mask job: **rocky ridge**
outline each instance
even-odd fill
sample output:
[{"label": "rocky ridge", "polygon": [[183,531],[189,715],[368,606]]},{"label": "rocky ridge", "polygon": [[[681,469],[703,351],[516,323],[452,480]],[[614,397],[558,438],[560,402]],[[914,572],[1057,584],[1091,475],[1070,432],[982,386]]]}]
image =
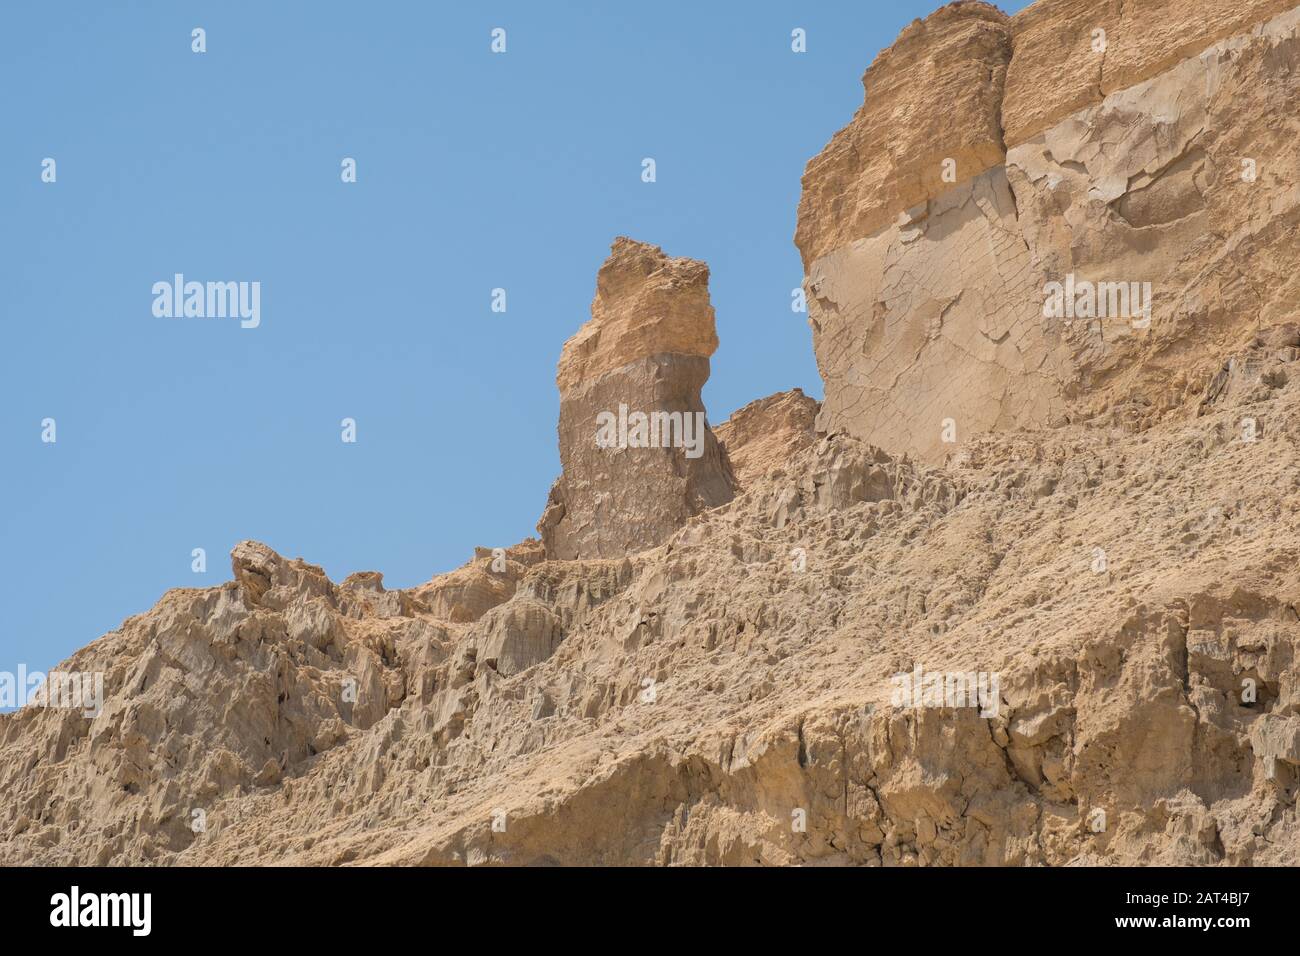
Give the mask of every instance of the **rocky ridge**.
[{"label": "rocky ridge", "polygon": [[[477,551],[466,565],[410,590],[388,590],[374,571],[331,582],[320,568],[247,541],[232,550],[232,580],[216,588],[175,590],[62,665],[105,674],[100,713],[30,706],[0,718],[0,859],[33,864],[242,864],[1051,865],[1127,863],[1259,865],[1300,863],[1300,536],[1300,401],[1294,171],[1297,11],[1285,4],[1042,0],[1012,18],[983,3],[954,3],[909,27],[867,72],[865,106],[807,170],[798,231],[825,403],[794,391],[756,401],[705,434],[698,459],[681,448],[597,444],[596,416],[618,408],[696,414],[716,342],[705,265],[621,238],[599,273],[591,320],[565,346],[558,371],[562,470],[534,540]],[[1150,280],[1156,289],[1150,326],[1053,322],[1042,315],[1042,286],[1069,276]],[[918,673],[992,676],[992,693],[971,707],[950,699],[899,703],[899,677]],[[1257,179],[1241,179],[1242,159],[1256,159]]]},{"label": "rocky ridge", "polygon": [[[709,376],[709,359],[718,344],[707,286],[709,271],[704,262],[668,257],[658,248],[620,236],[600,270],[590,319],[564,346],[556,374],[562,402],[558,429],[562,474],[553,487],[538,529],[550,558],[616,557],[660,543],[687,518],[732,499],[735,478],[707,422],[700,391]],[[601,433],[602,415],[611,427]]]}]

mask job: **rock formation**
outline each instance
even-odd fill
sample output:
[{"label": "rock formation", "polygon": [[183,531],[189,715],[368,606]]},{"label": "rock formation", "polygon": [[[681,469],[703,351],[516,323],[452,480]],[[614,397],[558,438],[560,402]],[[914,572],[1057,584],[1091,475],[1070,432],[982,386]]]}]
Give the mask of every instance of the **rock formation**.
[{"label": "rock formation", "polygon": [[797,388],[752,402],[737,411],[716,429],[716,436],[726,452],[737,483],[743,489],[772,471],[783,467],[814,440],[814,424],[819,404]]},{"label": "rock formation", "polygon": [[[805,259],[814,345],[827,390],[819,425],[937,462],[978,433],[1117,414],[1148,424],[1181,408],[1217,374],[1222,355],[1255,329],[1293,317],[1300,292],[1291,266],[1297,242],[1296,119],[1277,104],[1296,102],[1300,12],[1274,0],[1229,5],[1041,0],[1010,19],[983,3],[953,3],[911,27],[867,70],[865,106],[807,168],[796,239]],[[1053,282],[1095,296],[1092,312],[1045,315]]]},{"label": "rock formation", "polygon": [[[611,560],[521,562],[495,573],[491,550],[477,556],[467,573],[518,578],[469,609],[434,609],[420,595],[453,593],[439,580],[408,592],[387,592],[373,575],[334,585],[317,568],[248,542],[234,549],[232,581],[218,588],[172,590],[151,610],[77,653],[66,667],[105,672],[106,702],[100,715],[32,707],[0,718],[0,843],[9,861],[45,863],[856,863],[861,864],[1300,863],[1297,652],[1300,648],[1300,380],[1288,379],[1296,346],[1264,340],[1235,357],[1216,398],[1183,423],[1138,434],[1092,424],[972,439],[946,470],[895,459],[848,436],[806,437],[799,452],[746,480],[734,501],[691,519],[662,546]],[[998,714],[986,719],[970,708],[894,706],[893,674],[927,671],[1000,674]],[[1241,440],[1245,417],[1266,423],[1255,442]],[[737,459],[754,461],[749,444],[732,435]],[[744,432],[758,440],[771,431],[755,420]]]},{"label": "rock formation", "polygon": [[[0,718],[0,853],[6,862],[48,864],[833,864],[850,865],[1300,865],[1300,321],[1296,161],[1300,10],[1272,2],[1042,0],[1010,19],[984,3],[954,3],[910,27],[866,72],[866,104],[807,170],[798,228],[825,402],[791,391],[750,403],[702,438],[701,455],[629,441],[617,410],[703,413],[700,394],[716,344],[705,266],[622,238],[599,273],[591,320],[565,345],[558,372],[562,468],[535,540],[477,551],[466,565],[410,590],[388,590],[373,571],[332,583],[320,568],[250,541],[234,547],[230,583],[176,591],[73,656],[63,668],[105,675],[100,712],[31,705]],[[1088,283],[1151,282],[1151,315],[1081,316]],[[1053,282],[1071,306],[1072,315],[1044,315]]]},{"label": "rock formation", "polygon": [[708,292],[708,266],[695,260],[667,257],[660,248],[620,237],[599,272],[590,320],[565,344],[556,374],[562,402],[558,431],[563,474],[555,483],[538,529],[550,558],[616,557],[659,544],[691,516],[729,501],[734,493],[732,473],[705,418],[701,390],[709,375],[709,359],[718,344]]}]

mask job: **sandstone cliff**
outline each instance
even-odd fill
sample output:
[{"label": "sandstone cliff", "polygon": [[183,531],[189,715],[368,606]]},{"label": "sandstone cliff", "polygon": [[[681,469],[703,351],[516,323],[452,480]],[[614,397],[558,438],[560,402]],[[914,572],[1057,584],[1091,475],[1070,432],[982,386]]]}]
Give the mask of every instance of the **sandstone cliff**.
[{"label": "sandstone cliff", "polygon": [[[1297,241],[1296,132],[1296,104],[1300,16],[1293,4],[1259,0],[1239,4],[1041,0],[1010,19],[981,3],[953,3],[908,29],[866,72],[867,103],[806,170],[796,240],[805,258],[814,346],[827,390],[819,426],[940,462],[970,437],[992,431],[1116,415],[1146,425],[1181,414],[1217,373],[1225,355],[1262,328],[1294,318],[1300,290],[1292,265]],[[1050,283],[1103,286],[1095,315],[1044,317]]]},{"label": "sandstone cliff", "polygon": [[[825,402],[791,391],[756,401],[701,434],[700,451],[628,440],[617,410],[704,415],[700,394],[717,343],[704,265],[622,238],[599,273],[591,318],[564,347],[559,366],[561,473],[539,526],[542,540],[477,550],[467,565],[410,590],[387,590],[377,572],[331,582],[320,568],[248,541],[232,550],[232,580],[214,589],[179,589],[73,656],[64,668],[105,674],[100,713],[30,706],[0,719],[0,856],[20,863],[305,864],[1300,864],[1300,394],[1296,151],[1300,9],[1273,2],[1042,0],[1012,18],[983,3],[953,3],[911,26],[867,70],[865,105],[808,167],[797,225]],[[1045,287],[1082,281],[1152,283],[1151,316],[1045,316]],[[899,698],[899,687],[926,674],[979,678],[978,700]]]}]

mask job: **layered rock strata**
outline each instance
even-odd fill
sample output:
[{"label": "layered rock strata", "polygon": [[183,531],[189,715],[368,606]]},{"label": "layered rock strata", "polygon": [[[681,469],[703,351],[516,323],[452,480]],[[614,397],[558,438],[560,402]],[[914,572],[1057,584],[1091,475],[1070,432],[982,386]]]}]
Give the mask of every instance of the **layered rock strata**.
[{"label": "layered rock strata", "polygon": [[[250,540],[232,550],[232,580],[213,588],[177,590],[75,654],[59,669],[104,677],[100,708],[31,705],[0,718],[0,860],[19,864],[1300,865],[1300,284],[1296,164],[1299,13],[1285,4],[1042,0],[1011,19],[982,3],[953,4],[911,27],[867,71],[867,104],[808,169],[798,223],[825,403],[789,391],[750,403],[704,438],[698,458],[676,449],[596,441],[602,411],[697,411],[715,340],[705,266],[623,238],[599,274],[592,318],[565,347],[560,364],[562,474],[541,525],[543,540],[478,550],[466,565],[412,589],[388,589],[375,571],[332,582],[321,568]],[[1084,316],[1089,285],[1125,282],[1154,290],[1132,315]],[[1065,315],[1043,314],[1054,283]]]},{"label": "layered rock strata", "polygon": [[692,259],[668,257],[657,247],[619,237],[599,272],[590,320],[564,345],[556,374],[562,401],[558,429],[562,474],[553,487],[538,528],[548,557],[566,559],[620,556],[657,545],[692,516],[729,501],[735,492],[732,472],[705,417],[701,390],[709,375],[709,359],[718,344],[708,292],[708,266]]},{"label": "layered rock strata", "polygon": [[[1300,294],[1294,266],[1299,196],[1296,160],[1300,12],[1273,1],[1232,5],[1136,4],[1042,0],[1011,19],[980,3],[954,3],[907,29],[866,71],[867,103],[806,170],[796,240],[805,259],[814,345],[826,390],[818,425],[938,462],[979,433],[1118,414],[1141,428],[1180,407],[1216,375],[1223,353],[1259,328],[1293,317]],[[960,82],[963,108],[951,117],[949,82]],[[1070,307],[1052,309],[1056,288],[1069,289]]]}]

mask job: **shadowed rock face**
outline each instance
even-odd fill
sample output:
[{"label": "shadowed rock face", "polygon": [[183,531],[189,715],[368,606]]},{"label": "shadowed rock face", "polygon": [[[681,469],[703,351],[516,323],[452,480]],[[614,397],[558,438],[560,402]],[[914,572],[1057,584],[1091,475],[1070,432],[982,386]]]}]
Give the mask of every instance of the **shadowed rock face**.
[{"label": "shadowed rock face", "polygon": [[713,310],[708,300],[708,266],[695,260],[667,257],[659,248],[620,237],[599,273],[591,319],[564,346],[557,373],[562,403],[558,430],[563,474],[554,485],[538,528],[549,558],[619,557],[659,545],[691,516],[731,500],[735,490],[730,468],[704,416],[701,390],[709,375],[709,357],[717,347]]}]

